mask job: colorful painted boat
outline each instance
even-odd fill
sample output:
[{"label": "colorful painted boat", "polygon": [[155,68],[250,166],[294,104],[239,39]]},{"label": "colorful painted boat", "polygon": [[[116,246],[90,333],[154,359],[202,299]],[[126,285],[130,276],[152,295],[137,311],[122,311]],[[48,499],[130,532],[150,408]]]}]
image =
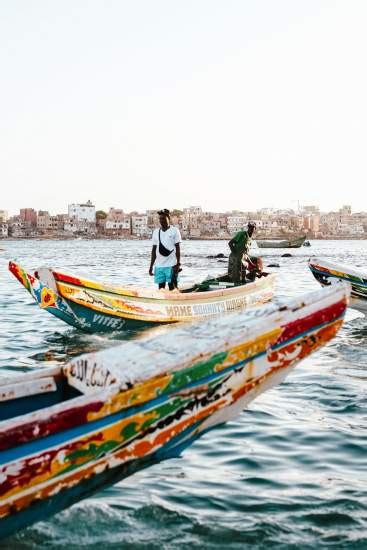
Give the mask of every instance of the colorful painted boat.
[{"label": "colorful painted boat", "polygon": [[282,381],[296,363],[328,342],[341,326],[348,300],[349,285],[340,284],[291,300],[281,301],[227,316],[165,329],[165,333],[128,342],[108,350],[75,358],[64,366],[44,369],[3,379],[0,388],[0,531],[2,538],[34,522],[47,517],[102,488],[158,461],[179,455],[183,449],[208,430],[236,416],[259,394]]},{"label": "colorful painted boat", "polygon": [[300,237],[292,239],[280,240],[256,240],[258,248],[297,248],[301,247],[304,243],[306,239],[305,235],[304,237]]},{"label": "colorful painted boat", "polygon": [[275,278],[274,274],[259,278],[254,282],[235,286],[226,280],[226,276],[206,280],[176,291],[138,288],[133,286],[123,287],[96,282],[65,274],[43,267],[33,274],[27,273],[18,263],[10,262],[9,269],[20,282],[31,294],[40,307],[69,324],[87,332],[104,332],[155,324],[188,321],[262,304],[270,300],[274,295]]},{"label": "colorful painted boat", "polygon": [[358,269],[344,264],[336,263],[322,258],[311,258],[308,265],[312,273],[318,282],[325,287],[337,281],[346,281],[352,285],[350,306],[366,314],[367,314],[367,271]]}]

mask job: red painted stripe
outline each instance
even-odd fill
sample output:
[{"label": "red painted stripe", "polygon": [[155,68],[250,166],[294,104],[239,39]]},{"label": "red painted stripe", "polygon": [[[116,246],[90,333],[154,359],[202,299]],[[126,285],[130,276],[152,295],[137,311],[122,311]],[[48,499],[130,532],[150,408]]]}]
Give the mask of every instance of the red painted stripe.
[{"label": "red painted stripe", "polygon": [[53,274],[56,280],[62,282],[64,282],[72,284],[79,286],[83,285],[82,284],[81,280],[75,277],[66,275],[64,274],[53,271]]},{"label": "red painted stripe", "polygon": [[18,266],[13,262],[10,261],[9,264],[9,269],[12,274],[17,278],[19,282],[23,285],[23,280],[19,272]]},{"label": "red painted stripe", "polygon": [[284,343],[284,342],[297,336],[302,333],[310,330],[314,327],[321,325],[325,323],[330,323],[342,315],[343,315],[346,309],[346,300],[342,298],[342,300],[326,308],[319,310],[308,316],[296,320],[286,325],[276,344]]},{"label": "red painted stripe", "polygon": [[[103,406],[103,401],[94,401],[83,406],[71,408],[60,412],[48,418],[38,421],[28,422],[0,432],[0,451],[14,447],[59,432],[87,423],[87,416],[89,412],[98,412]],[[64,404],[67,406],[67,402]]]}]

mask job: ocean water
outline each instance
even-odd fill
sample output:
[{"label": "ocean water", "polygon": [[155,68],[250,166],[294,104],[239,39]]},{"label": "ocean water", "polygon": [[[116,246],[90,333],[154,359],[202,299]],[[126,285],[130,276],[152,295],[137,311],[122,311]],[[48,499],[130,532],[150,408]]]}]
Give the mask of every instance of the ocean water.
[{"label": "ocean water", "polygon": [[[338,335],[331,343],[299,365],[283,384],[261,395],[236,420],[210,432],[185,451],[181,457],[151,467],[83,501],[46,521],[33,525],[0,544],[0,548],[18,549],[61,548],[125,548],[129,549],[214,548],[347,548],[367,548],[367,319],[354,310],[348,310],[345,323]],[[113,282],[153,285],[148,273],[151,244],[147,241],[20,241],[0,241],[0,375],[10,369],[23,371],[61,363],[68,357],[118,344],[121,340],[138,337],[139,333],[122,333],[103,336],[82,334],[40,310],[7,269],[8,259],[16,259],[30,270],[45,265]],[[319,288],[307,267],[307,258],[318,255],[367,269],[367,241],[312,241],[312,247],[293,250],[259,250],[266,265],[276,262],[280,267],[269,269],[278,273],[277,295],[290,296]],[[183,264],[182,281],[199,279],[206,275],[225,271],[227,262],[206,256],[229,252],[225,241],[184,241],[183,246]],[[280,257],[289,251],[292,257]]]}]

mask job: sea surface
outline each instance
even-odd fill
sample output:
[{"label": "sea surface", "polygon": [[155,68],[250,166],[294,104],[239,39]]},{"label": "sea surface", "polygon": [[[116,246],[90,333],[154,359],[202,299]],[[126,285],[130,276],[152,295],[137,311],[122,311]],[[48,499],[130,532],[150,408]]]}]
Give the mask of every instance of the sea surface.
[{"label": "sea surface", "polygon": [[[0,544],[0,548],[21,549],[67,548],[124,549],[223,548],[228,549],[261,548],[367,548],[367,319],[353,310],[348,310],[345,324],[333,341],[299,365],[284,383],[260,396],[234,421],[207,434],[184,452],[182,457],[164,462],[134,475],[51,518],[24,530]],[[16,259],[29,269],[48,266],[113,282],[154,285],[148,274],[150,251],[149,241],[56,241],[0,241],[0,375],[8,370],[25,371],[61,363],[72,356],[109,347],[129,338],[138,338],[138,333],[120,333],[107,336],[87,335],[69,327],[37,307],[30,296],[7,270],[8,259]],[[274,262],[280,266],[267,269],[278,273],[277,295],[291,296],[320,288],[307,268],[307,259],[311,256],[320,256],[367,269],[367,241],[311,241],[311,247],[292,250],[260,250],[265,266]],[[226,270],[226,261],[206,257],[229,252],[225,241],[183,241],[182,281],[195,280]],[[292,253],[291,257],[280,257],[286,252]]]}]

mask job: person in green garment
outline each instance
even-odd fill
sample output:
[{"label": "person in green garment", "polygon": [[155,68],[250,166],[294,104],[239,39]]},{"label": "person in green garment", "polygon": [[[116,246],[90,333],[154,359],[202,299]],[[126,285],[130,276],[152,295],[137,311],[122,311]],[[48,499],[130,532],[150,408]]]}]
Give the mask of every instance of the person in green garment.
[{"label": "person in green garment", "polygon": [[261,274],[262,270],[262,263],[261,258],[253,257],[249,256],[249,252],[251,244],[252,236],[256,228],[256,223],[250,221],[247,226],[247,230],[238,231],[228,244],[231,251],[228,264],[228,276],[233,283],[238,284],[243,282],[243,273],[244,269],[243,264],[244,257],[250,265],[250,270],[256,277],[256,274]]}]

